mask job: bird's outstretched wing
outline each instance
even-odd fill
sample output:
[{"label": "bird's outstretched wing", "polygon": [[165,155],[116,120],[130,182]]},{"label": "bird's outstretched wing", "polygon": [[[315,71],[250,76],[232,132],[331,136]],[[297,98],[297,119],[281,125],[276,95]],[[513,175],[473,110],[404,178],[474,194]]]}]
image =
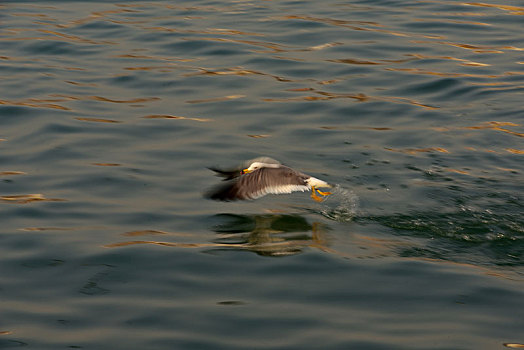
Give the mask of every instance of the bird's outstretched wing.
[{"label": "bird's outstretched wing", "polygon": [[267,194],[278,194],[309,190],[310,188],[306,181],[310,177],[287,167],[271,168],[265,167],[244,175],[236,177],[224,184],[217,186],[205,194],[210,199],[226,201],[253,199],[261,197]]},{"label": "bird's outstretched wing", "polygon": [[224,178],[225,181],[233,179],[238,177],[242,174],[242,170],[250,166],[254,162],[259,162],[271,164],[276,164],[280,165],[280,162],[269,157],[264,156],[258,157],[244,162],[238,166],[226,169],[215,166],[209,167],[207,168],[215,172],[215,175]]}]

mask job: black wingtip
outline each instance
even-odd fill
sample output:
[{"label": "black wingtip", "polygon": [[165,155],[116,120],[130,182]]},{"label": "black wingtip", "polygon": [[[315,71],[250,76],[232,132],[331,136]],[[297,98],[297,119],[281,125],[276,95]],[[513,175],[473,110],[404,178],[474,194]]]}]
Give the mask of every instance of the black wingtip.
[{"label": "black wingtip", "polygon": [[226,170],[218,168],[218,167],[213,166],[211,167],[207,167],[208,169],[214,171],[216,176],[218,176],[224,178],[224,180],[230,180],[238,177],[242,174],[240,170]]}]

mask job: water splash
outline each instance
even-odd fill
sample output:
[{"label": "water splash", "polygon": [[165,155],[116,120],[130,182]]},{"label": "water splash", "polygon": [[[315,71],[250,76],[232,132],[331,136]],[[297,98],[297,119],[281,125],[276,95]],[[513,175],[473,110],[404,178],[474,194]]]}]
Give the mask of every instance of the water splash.
[{"label": "water splash", "polygon": [[343,188],[338,184],[331,190],[332,194],[326,198],[318,212],[325,217],[332,220],[340,222],[350,222],[357,214],[359,199],[357,195],[353,191]]}]

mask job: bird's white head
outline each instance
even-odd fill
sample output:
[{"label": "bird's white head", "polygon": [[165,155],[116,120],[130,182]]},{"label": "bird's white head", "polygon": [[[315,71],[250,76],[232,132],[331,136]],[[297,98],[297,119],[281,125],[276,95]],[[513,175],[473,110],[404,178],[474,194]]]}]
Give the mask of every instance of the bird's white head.
[{"label": "bird's white head", "polygon": [[252,172],[261,168],[268,167],[275,168],[279,167],[279,164],[275,164],[259,162],[254,162],[247,168],[242,170],[242,173],[248,173]]}]

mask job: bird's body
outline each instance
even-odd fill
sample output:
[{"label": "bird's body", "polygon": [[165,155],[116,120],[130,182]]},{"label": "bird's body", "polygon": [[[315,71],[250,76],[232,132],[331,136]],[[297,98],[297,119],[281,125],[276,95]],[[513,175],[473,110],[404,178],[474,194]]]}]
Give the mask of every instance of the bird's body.
[{"label": "bird's body", "polygon": [[324,196],[329,195],[329,192],[323,192],[316,189],[318,187],[333,187],[326,182],[283,165],[273,159],[266,157],[261,157],[245,163],[250,165],[245,169],[240,168],[229,170],[225,170],[214,168],[209,168],[217,173],[217,175],[225,178],[226,183],[217,186],[207,193],[208,198],[216,200],[228,201],[254,199],[259,198],[268,194],[281,194],[290,193],[298,191],[308,191],[312,190],[312,198],[320,202],[323,199],[316,194],[318,193]]}]

